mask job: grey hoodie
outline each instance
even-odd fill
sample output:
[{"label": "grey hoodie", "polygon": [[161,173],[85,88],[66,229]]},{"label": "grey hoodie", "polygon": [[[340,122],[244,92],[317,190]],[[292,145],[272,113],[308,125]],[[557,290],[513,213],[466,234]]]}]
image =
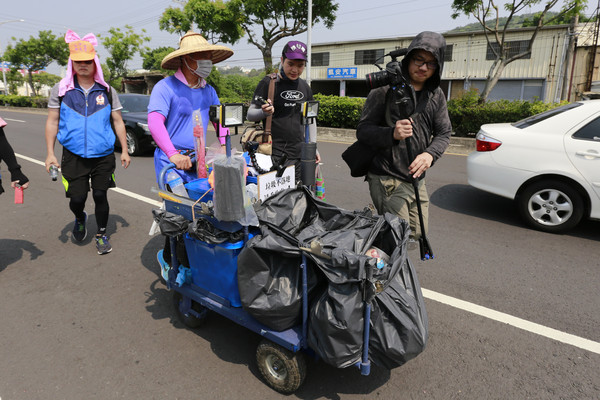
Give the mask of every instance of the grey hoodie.
[{"label": "grey hoodie", "polygon": [[[427,80],[417,103],[417,95],[410,83],[406,84],[406,96],[413,100],[407,111],[398,109],[392,98],[392,92],[389,85],[371,90],[365,103],[361,117],[357,127],[357,139],[362,142],[378,150],[378,154],[374,158],[369,171],[377,175],[390,175],[410,183],[408,165],[413,161],[409,159],[404,141],[399,141],[392,138],[396,120],[413,117],[413,134],[412,145],[416,156],[425,151],[433,156],[433,162],[440,158],[448,146],[452,129],[448,114],[445,96],[443,92],[439,87],[443,65],[445,46],[445,40],[440,34],[433,32],[421,32],[410,44],[408,53],[401,62],[404,78],[409,82],[408,65],[414,50],[420,49],[428,51],[433,54],[437,61],[439,66],[433,76]],[[425,177],[424,173],[421,178]]]}]

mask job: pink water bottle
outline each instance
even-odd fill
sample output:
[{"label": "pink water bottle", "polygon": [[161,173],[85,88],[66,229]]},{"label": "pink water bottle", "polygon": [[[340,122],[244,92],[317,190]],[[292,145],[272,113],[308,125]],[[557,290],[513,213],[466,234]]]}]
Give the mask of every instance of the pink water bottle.
[{"label": "pink water bottle", "polygon": [[23,204],[24,200],[23,188],[19,185],[15,187],[15,192],[14,203],[17,204]]},{"label": "pink water bottle", "polygon": [[192,116],[194,125],[193,129],[193,133],[195,141],[195,147],[197,170],[197,174],[198,178],[207,178],[207,173],[205,161],[205,149],[204,132],[200,110],[195,110]]}]

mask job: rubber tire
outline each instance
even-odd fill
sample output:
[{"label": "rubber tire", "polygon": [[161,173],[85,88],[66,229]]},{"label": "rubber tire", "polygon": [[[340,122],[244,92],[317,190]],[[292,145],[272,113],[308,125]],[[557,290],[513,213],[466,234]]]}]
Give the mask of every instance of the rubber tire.
[{"label": "rubber tire", "polygon": [[129,155],[132,156],[137,156],[141,154],[141,150],[139,141],[134,132],[130,129],[126,129],[127,149]]},{"label": "rubber tire", "polygon": [[306,376],[306,362],[303,353],[294,353],[264,338],[257,348],[256,355],[256,359],[259,370],[261,374],[269,386],[280,393],[289,394],[295,392],[303,383]]},{"label": "rubber tire", "polygon": [[[551,233],[559,233],[567,231],[573,228],[581,221],[584,211],[584,204],[581,196],[573,187],[566,183],[558,181],[547,180],[543,180],[534,183],[525,188],[519,196],[517,200],[517,206],[522,217],[528,225],[538,230]],[[558,217],[567,218],[560,222],[551,222],[546,219],[538,218],[533,215],[535,211],[542,208],[539,203],[552,200],[550,196],[561,201],[561,203],[570,207],[571,213],[566,217],[553,211],[548,214]]]},{"label": "rubber tire", "polygon": [[191,314],[187,316],[182,313],[179,308],[179,304],[182,298],[182,294],[174,290],[172,299],[174,308],[179,320],[185,325],[189,328],[195,329],[203,325],[206,319],[208,313],[208,309],[197,303],[192,300],[192,309],[197,312],[201,314],[200,318],[196,317]]}]

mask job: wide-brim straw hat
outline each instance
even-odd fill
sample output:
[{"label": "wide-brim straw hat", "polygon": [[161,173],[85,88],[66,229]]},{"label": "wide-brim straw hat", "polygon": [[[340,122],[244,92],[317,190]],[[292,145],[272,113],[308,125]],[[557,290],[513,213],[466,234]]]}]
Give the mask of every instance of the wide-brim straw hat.
[{"label": "wide-brim straw hat", "polygon": [[167,69],[176,70],[180,67],[181,63],[180,57],[189,54],[200,52],[211,52],[211,60],[213,64],[220,62],[232,56],[234,51],[225,46],[211,44],[198,33],[189,30],[180,40],[180,47],[163,58],[161,65],[163,69]]}]

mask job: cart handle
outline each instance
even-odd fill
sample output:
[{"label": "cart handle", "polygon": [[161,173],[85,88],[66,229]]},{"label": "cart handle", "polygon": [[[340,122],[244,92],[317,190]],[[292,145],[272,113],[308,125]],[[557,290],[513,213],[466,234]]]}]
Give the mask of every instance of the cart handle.
[{"label": "cart handle", "polygon": [[[168,170],[176,167],[174,163],[171,162],[163,167],[160,172],[159,175],[158,181],[159,189],[162,190],[166,190],[165,185],[165,177]],[[196,155],[192,153],[190,156],[192,164],[196,161],[195,156]]]}]

